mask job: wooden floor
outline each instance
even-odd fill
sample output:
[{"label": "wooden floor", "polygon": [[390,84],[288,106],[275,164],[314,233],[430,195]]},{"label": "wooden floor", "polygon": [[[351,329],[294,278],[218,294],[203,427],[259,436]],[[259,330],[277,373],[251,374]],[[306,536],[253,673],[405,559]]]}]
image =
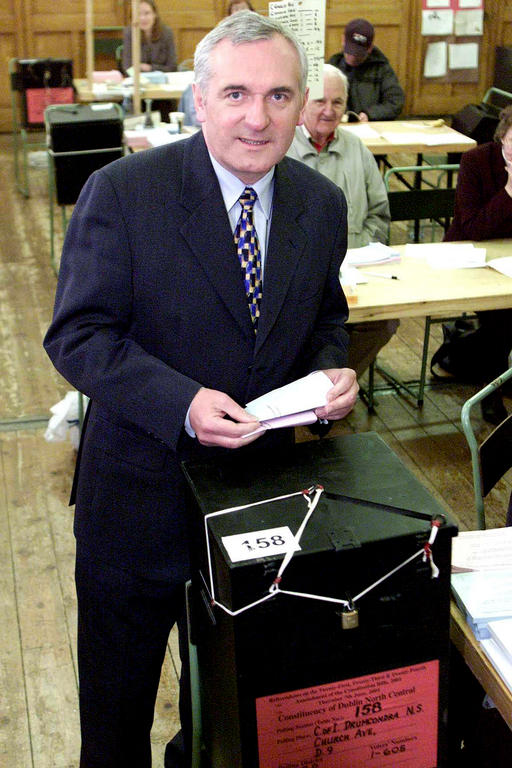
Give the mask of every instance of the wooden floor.
[{"label": "wooden floor", "polygon": [[[40,343],[50,320],[56,281],[50,264],[45,170],[31,170],[31,199],[24,199],[14,188],[10,136],[0,136],[0,172],[3,182],[0,222],[0,599],[0,768],[71,768],[78,765],[79,740],[75,643],[76,607],[73,580],[74,541],[72,534],[72,513],[67,505],[75,454],[70,442],[46,442],[44,435],[50,409],[70,388],[52,368]],[[459,423],[461,403],[475,391],[467,385],[428,391],[424,407],[420,412],[411,400],[388,393],[380,395],[376,415],[370,415],[360,401],[351,415],[334,430],[335,434],[376,430],[465,530],[474,526],[473,504],[469,456]],[[155,766],[161,766],[164,744],[177,728],[177,657],[175,639],[172,635],[163,672],[153,736]],[[403,322],[398,333],[382,354],[382,361],[406,378],[418,376],[423,325],[421,320]],[[503,526],[512,483],[510,475],[492,492],[488,507],[488,526]],[[480,421],[479,429],[484,434],[488,428]]]}]

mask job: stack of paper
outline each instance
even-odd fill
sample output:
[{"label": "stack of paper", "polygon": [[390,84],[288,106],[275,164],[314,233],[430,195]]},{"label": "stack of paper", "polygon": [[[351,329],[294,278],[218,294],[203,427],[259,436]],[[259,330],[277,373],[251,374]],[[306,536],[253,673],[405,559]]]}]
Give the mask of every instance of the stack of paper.
[{"label": "stack of paper", "polygon": [[385,264],[392,262],[400,261],[401,257],[399,252],[395,251],[389,247],[379,242],[377,243],[370,243],[369,245],[359,248],[348,249],[345,258],[344,265],[356,266],[367,266]]},{"label": "stack of paper", "polygon": [[509,688],[512,690],[512,619],[506,619],[506,620],[490,622],[488,628],[491,636],[487,639],[482,640],[482,645],[486,653],[494,666]]},{"label": "stack of paper", "polygon": [[512,618],[512,528],[500,528],[481,531],[461,532],[452,543],[452,574],[451,581],[452,591],[459,606],[465,615],[469,625],[479,640],[491,637],[489,624]]}]

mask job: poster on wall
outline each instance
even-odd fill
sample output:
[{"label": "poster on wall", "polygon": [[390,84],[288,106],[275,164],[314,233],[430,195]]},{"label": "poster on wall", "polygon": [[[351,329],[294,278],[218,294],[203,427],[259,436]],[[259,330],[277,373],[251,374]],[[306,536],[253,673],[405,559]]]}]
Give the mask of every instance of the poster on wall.
[{"label": "poster on wall", "polygon": [[478,64],[480,49],[479,41],[474,39],[483,36],[483,0],[422,0],[422,19],[421,33],[423,37],[423,78],[443,82],[478,82]]},{"label": "poster on wall", "polygon": [[269,16],[281,22],[293,30],[304,46],[308,59],[308,75],[309,99],[318,99],[323,97],[323,70],[325,39],[325,11],[326,5],[325,0],[281,0],[280,2],[269,2]]}]

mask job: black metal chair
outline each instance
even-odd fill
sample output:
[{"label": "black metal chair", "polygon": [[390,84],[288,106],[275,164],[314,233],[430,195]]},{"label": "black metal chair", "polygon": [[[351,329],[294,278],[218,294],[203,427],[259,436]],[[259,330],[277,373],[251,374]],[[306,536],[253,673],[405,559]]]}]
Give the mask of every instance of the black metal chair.
[{"label": "black metal chair", "polygon": [[[424,165],[393,167],[387,170],[384,175],[384,181],[389,200],[391,221],[414,221],[414,230],[412,242],[418,243],[420,239],[420,222],[425,219],[432,223],[431,239],[434,239],[434,228],[437,223],[446,232],[453,216],[455,201],[455,187],[451,185],[453,181],[453,174],[459,170],[459,164],[444,164],[432,165]],[[434,318],[426,316],[421,369],[417,393],[413,392],[405,383],[396,379],[393,374],[379,366],[376,359],[370,366],[368,386],[366,394],[369,410],[374,410],[375,374],[376,370],[390,383],[400,389],[404,389],[416,397],[419,408],[423,405],[428,357],[428,350],[431,325],[454,318]],[[392,181],[404,182],[404,174],[413,174],[413,181],[402,189],[390,188]],[[444,180],[451,186],[442,186]],[[428,178],[433,176],[434,181]]]}]

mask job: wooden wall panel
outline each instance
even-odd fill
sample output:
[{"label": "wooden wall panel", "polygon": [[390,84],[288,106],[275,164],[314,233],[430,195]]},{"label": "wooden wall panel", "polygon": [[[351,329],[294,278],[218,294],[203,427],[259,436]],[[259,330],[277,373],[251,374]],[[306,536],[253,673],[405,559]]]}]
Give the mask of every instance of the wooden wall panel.
[{"label": "wooden wall panel", "polygon": [[[376,43],[389,58],[406,93],[405,115],[451,115],[466,104],[480,100],[493,79],[495,45],[512,45],[512,0],[485,0],[485,31],[480,59],[479,82],[448,84],[424,80],[422,74],[424,41],[421,35],[421,0],[381,0],[378,4],[370,0],[326,0],[326,58],[340,50],[343,30],[348,20],[361,16],[369,18],[376,27]],[[9,131],[11,127],[9,86],[7,72],[7,61],[11,56],[23,57],[68,56],[73,59],[76,76],[85,76],[85,0],[58,0],[58,14],[55,0],[3,0],[0,12],[0,131]],[[179,61],[192,57],[197,43],[223,16],[226,3],[220,0],[158,0],[162,20],[171,26],[175,32]],[[129,22],[130,0],[94,0],[94,26],[122,26]],[[257,0],[255,7],[261,13],[267,13],[267,4]],[[114,63],[102,57],[97,64],[109,67]]]}]

